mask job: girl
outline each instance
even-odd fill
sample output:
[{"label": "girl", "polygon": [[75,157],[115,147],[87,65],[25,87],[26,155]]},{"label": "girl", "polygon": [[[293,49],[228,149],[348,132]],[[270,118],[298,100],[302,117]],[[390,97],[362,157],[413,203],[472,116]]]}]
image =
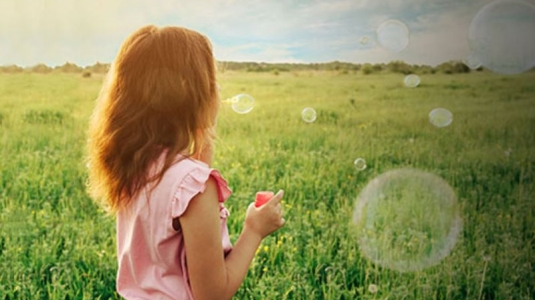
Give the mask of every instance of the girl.
[{"label": "girl", "polygon": [[209,40],[197,32],[183,28],[146,26],[136,31],[124,41],[104,83],[91,119],[89,133],[89,189],[95,199],[102,202],[117,218],[117,254],[118,258],[117,291],[126,299],[230,299],[236,293],[263,238],[284,225],[280,202],[283,195],[281,190],[260,208],[250,205],[247,210],[243,230],[233,247],[230,242],[226,221],[228,212],[223,203],[231,194],[226,182],[217,170],[210,168],[215,125],[219,104],[218,90],[215,76],[215,62]]}]

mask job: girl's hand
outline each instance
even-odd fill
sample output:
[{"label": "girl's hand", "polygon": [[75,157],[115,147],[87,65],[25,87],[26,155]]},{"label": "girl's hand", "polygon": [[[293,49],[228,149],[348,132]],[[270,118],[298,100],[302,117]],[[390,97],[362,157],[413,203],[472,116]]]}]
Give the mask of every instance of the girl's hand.
[{"label": "girl's hand", "polygon": [[247,210],[245,220],[245,229],[249,230],[257,235],[262,239],[282,227],[285,223],[282,210],[281,201],[284,193],[281,189],[277,194],[260,207],[255,207],[254,203],[250,204]]}]

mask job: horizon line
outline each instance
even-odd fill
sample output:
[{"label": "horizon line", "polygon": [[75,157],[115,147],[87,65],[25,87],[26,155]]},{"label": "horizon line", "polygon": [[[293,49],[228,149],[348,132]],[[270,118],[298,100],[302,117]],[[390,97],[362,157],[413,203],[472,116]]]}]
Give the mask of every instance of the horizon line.
[{"label": "horizon line", "polygon": [[[447,60],[435,65],[427,64],[419,64],[409,63],[402,60],[391,60],[387,62],[354,62],[337,60],[316,62],[283,62],[285,61],[277,62],[251,61],[215,60],[217,64],[225,63],[246,64],[273,65],[304,65],[302,66],[311,65],[320,65],[339,64],[359,66],[366,65],[387,65],[391,63],[401,63],[409,66],[432,67],[436,67],[442,64],[463,63],[463,60]],[[52,69],[70,65],[81,68],[87,68],[99,65],[111,65],[111,62],[107,62],[97,61],[89,65],[80,65],[70,61],[66,61],[62,64],[52,65],[43,62],[30,65],[20,65],[15,63],[7,64],[1,64],[0,67],[17,67],[25,69],[40,66],[45,66]]]}]

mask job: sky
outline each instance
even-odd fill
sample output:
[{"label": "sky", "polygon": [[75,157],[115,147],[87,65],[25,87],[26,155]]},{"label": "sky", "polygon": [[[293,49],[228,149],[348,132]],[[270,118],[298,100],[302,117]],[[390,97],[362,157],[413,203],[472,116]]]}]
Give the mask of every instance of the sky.
[{"label": "sky", "polygon": [[[0,0],[0,65],[32,66],[42,62],[53,67],[69,62],[84,66],[91,65],[97,62],[112,62],[121,44],[127,36],[139,27],[149,24],[161,26],[182,26],[198,31],[208,36],[212,43],[216,59],[223,61],[239,61],[307,63],[338,61],[357,63],[376,63],[400,60],[413,64],[437,65],[446,61],[463,59],[469,52],[467,36],[471,21],[479,10],[492,1],[488,0],[187,0]],[[406,25],[410,33],[408,46],[401,52],[388,51],[378,46],[376,40],[376,29],[387,20],[398,20]],[[359,42],[362,37],[369,37],[370,42],[364,45]]]}]

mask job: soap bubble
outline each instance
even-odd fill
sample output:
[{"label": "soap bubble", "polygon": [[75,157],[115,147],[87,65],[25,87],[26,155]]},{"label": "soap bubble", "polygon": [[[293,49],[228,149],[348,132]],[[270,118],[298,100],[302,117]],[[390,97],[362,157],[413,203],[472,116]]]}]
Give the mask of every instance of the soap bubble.
[{"label": "soap bubble", "polygon": [[364,36],[360,38],[359,43],[362,45],[368,45],[370,42],[370,38],[368,36]]},{"label": "soap bubble", "polygon": [[474,17],[470,25],[469,32],[469,42],[471,50],[483,66],[494,72],[502,74],[517,74],[529,70],[535,66],[535,5],[522,0],[500,0],[485,5]]},{"label": "soap bubble", "polygon": [[430,123],[437,127],[444,127],[448,126],[452,123],[453,119],[453,117],[452,113],[448,110],[444,108],[435,108],[429,113],[429,117]]},{"label": "soap bubble", "polygon": [[410,33],[408,28],[405,24],[400,21],[396,20],[388,20],[383,23],[377,28],[376,33],[378,43],[385,49],[394,52],[401,52],[408,46]]},{"label": "soap bubble", "polygon": [[414,74],[409,74],[411,75],[407,75],[404,79],[404,83],[406,87],[408,87],[412,88],[417,87],[420,83],[420,77]]},{"label": "soap bubble", "polygon": [[368,50],[374,48],[376,43],[372,37],[365,35],[367,36],[362,36],[358,41],[359,45],[359,49],[366,50]]},{"label": "soap bubble", "polygon": [[231,106],[233,110],[237,113],[242,114],[246,114],[252,111],[254,107],[254,102],[255,102],[254,98],[249,95],[245,94],[238,94],[230,99]]},{"label": "soap bubble", "polygon": [[463,60],[463,63],[470,68],[470,69],[475,70],[481,67],[481,63],[478,58],[474,53],[470,53],[470,54],[466,56]]},{"label": "soap bubble", "polygon": [[367,165],[366,166],[366,161],[362,158],[357,158],[356,160],[355,158],[354,164],[355,168],[359,171],[362,171],[366,169]]},{"label": "soap bubble", "polygon": [[317,116],[316,112],[313,108],[307,107],[302,110],[301,115],[303,121],[309,123],[311,123],[315,121]]},{"label": "soap bubble", "polygon": [[358,233],[359,248],[363,256],[381,266],[402,272],[420,270],[437,264],[449,254],[453,248],[462,229],[462,220],[459,213],[456,194],[446,181],[436,175],[415,169],[399,169],[386,172],[371,180],[364,188],[358,196],[353,217]]}]

